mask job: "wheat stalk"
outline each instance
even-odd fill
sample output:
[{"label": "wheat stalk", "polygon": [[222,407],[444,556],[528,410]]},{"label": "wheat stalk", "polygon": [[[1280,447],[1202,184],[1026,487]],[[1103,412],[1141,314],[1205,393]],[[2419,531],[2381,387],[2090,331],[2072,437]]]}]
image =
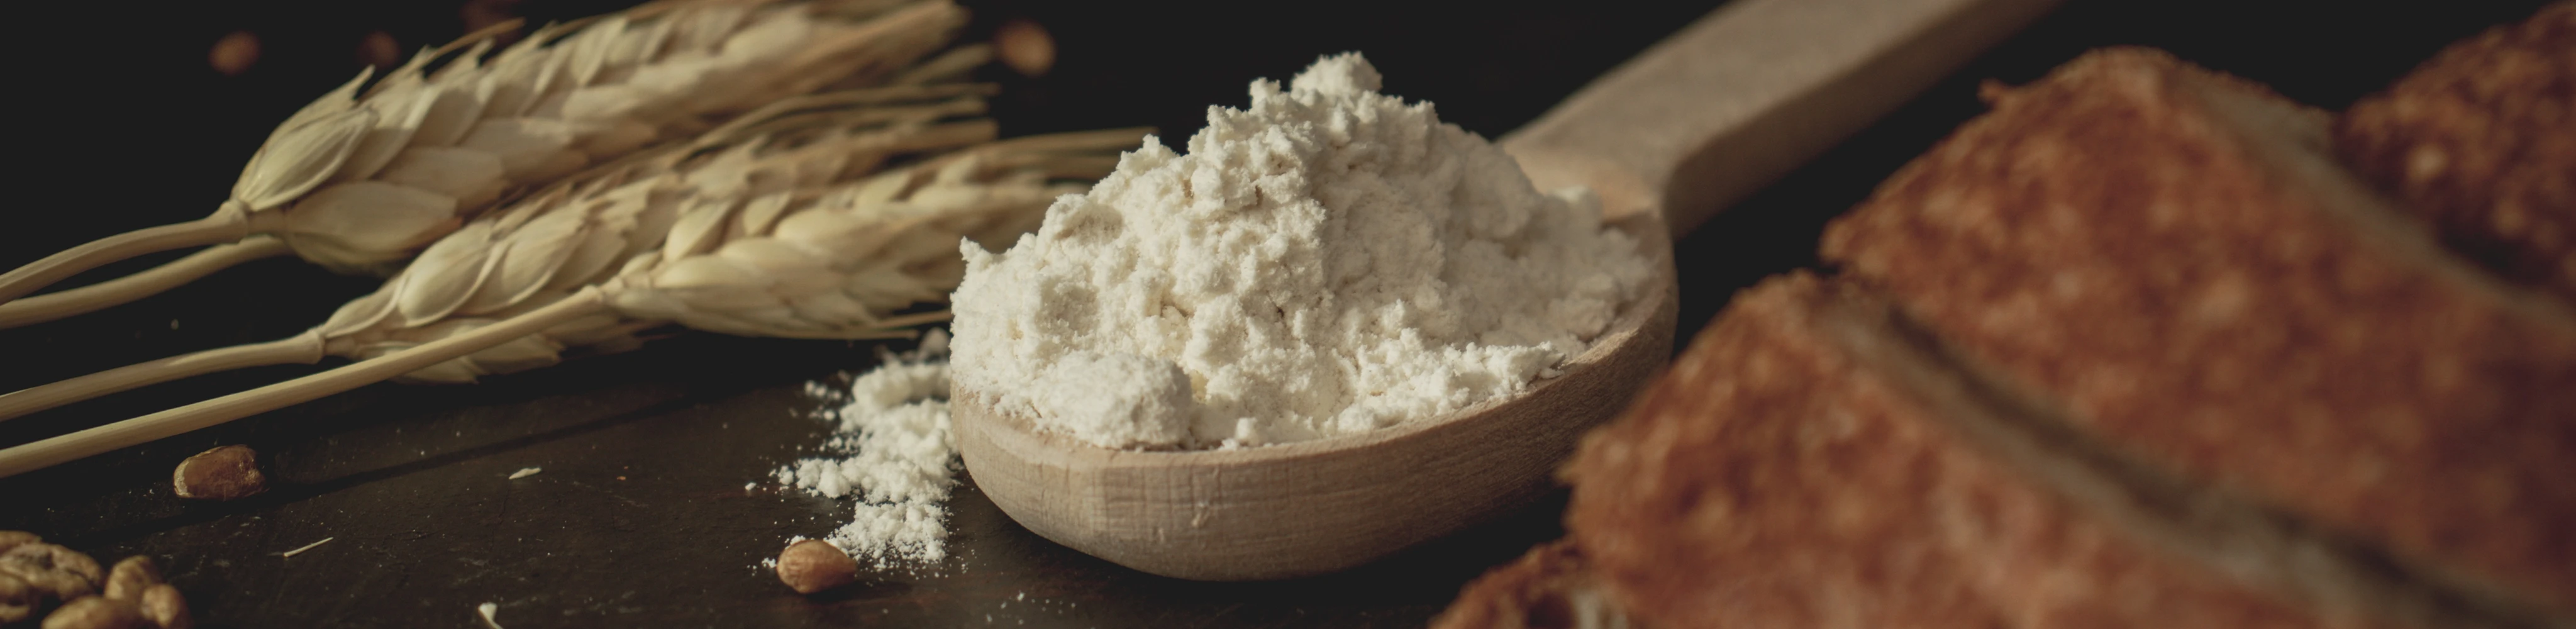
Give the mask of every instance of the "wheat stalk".
[{"label": "wheat stalk", "polygon": [[[1130,146],[1145,130],[1033,138],[1024,144],[998,143],[817,193],[784,192],[788,204],[764,230],[757,225],[768,195],[740,203],[706,205],[676,221],[661,250],[637,255],[604,282],[576,288],[567,294],[524,301],[506,317],[449,319],[409,330],[438,330],[434,338],[399,341],[400,348],[326,372],[0,451],[0,478],[176,434],[405,375],[435,380],[551,363],[569,333],[634,329],[667,320],[739,333],[831,338],[882,338],[894,327],[935,320],[943,315],[886,316],[884,306],[942,297],[957,275],[952,244],[960,234],[983,232],[988,238],[1032,226],[1051,197],[1081,186],[1043,183],[1060,175],[1096,178],[1115,165],[1107,156],[1048,154],[1049,147],[1110,142]],[[398,316],[399,307],[358,307],[384,313],[379,322]]]},{"label": "wheat stalk", "polygon": [[[766,191],[709,202],[679,200],[659,240],[645,219],[615,238],[594,239],[603,250],[656,240],[660,247],[637,254],[600,282],[556,292],[564,265],[533,274],[508,268],[508,244],[478,248],[498,255],[480,264],[455,264],[478,272],[397,277],[382,291],[351,303],[309,335],[246,350],[276,356],[323,350],[362,358],[352,365],[269,387],[0,451],[0,477],[201,427],[386,379],[444,382],[469,381],[479,375],[552,364],[567,345],[631,345],[635,331],[671,322],[718,332],[801,338],[878,338],[901,335],[892,329],[944,318],[944,312],[890,317],[889,312],[917,302],[942,299],[963,272],[952,245],[960,235],[992,243],[1034,227],[1052,198],[1082,188],[1065,180],[1097,179],[1116,163],[1101,151],[1133,145],[1146,129],[1029,137],[986,144],[852,182],[826,186],[777,185]],[[549,218],[531,218],[510,226],[506,212],[488,223],[509,234],[496,242],[530,242],[567,230],[544,227]],[[525,294],[486,314],[461,315],[489,290]],[[241,356],[213,356],[200,361],[232,368],[249,363]],[[447,289],[452,278],[463,278],[470,290]],[[571,212],[536,212],[547,217],[577,215]],[[407,302],[406,295],[444,295]],[[758,182],[751,176],[716,181]],[[419,269],[436,260],[425,252]]]},{"label": "wheat stalk", "polygon": [[370,85],[370,70],[287,118],[251,158],[227,200],[206,219],[130,232],[66,250],[0,276],[1,303],[83,270],[150,251],[239,240],[251,234],[274,234],[302,258],[343,271],[384,272],[511,192],[554,180],[668,138],[692,136],[745,110],[834,84],[882,84],[940,45],[964,22],[964,12],[946,0],[702,0],[660,2],[619,13],[538,29],[519,43],[494,52],[494,38],[517,27],[488,29],[424,53]]},{"label": "wheat stalk", "polygon": [[[260,364],[313,363],[330,354],[357,359],[480,326],[483,322],[539,306],[576,288],[607,279],[625,259],[656,248],[681,216],[700,205],[738,203],[759,195],[844,182],[873,171],[893,154],[951,148],[989,139],[994,130],[989,120],[939,121],[983,113],[983,85],[889,88],[832,94],[808,99],[821,107],[776,107],[689,143],[643,152],[549,187],[464,226],[425,250],[421,258],[369,295],[346,304],[321,326],[281,341],[218,349],[102,372],[0,396],[0,419],[94,396],[176,378]],[[480,354],[484,363],[514,366],[530,343],[513,343]],[[613,328],[568,335],[577,344],[607,344],[618,336]]]},{"label": "wheat stalk", "polygon": [[254,235],[237,242],[216,245],[148,270],[76,288],[27,297],[0,304],[0,329],[45,322],[131,301],[169,289],[231,266],[254,260],[291,254],[292,250],[281,239],[264,234]]}]

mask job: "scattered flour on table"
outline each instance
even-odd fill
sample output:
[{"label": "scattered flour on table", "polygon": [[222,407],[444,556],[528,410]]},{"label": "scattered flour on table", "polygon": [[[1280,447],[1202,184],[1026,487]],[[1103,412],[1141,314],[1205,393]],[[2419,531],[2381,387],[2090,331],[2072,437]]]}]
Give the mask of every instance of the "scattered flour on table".
[{"label": "scattered flour on table", "polygon": [[876,568],[934,565],[946,559],[946,504],[956,483],[957,457],[951,436],[948,403],[947,335],[935,329],[926,335],[919,349],[899,355],[881,352],[881,366],[851,379],[846,387],[809,382],[807,392],[828,404],[816,416],[834,425],[834,434],[823,446],[832,456],[804,459],[775,471],[778,482],[833,498],[856,498],[852,521],[821,538]]},{"label": "scattered flour on table", "polygon": [[1381,76],[1356,53],[1324,57],[1286,86],[1265,79],[1252,82],[1248,109],[1213,107],[1183,156],[1150,137],[1087,194],[1062,196],[1047,210],[1042,227],[997,255],[963,242],[968,271],[953,298],[956,378],[1000,409],[1032,416],[1041,427],[1108,448],[1156,449],[1252,446],[1355,433],[1454,411],[1523,389],[1581,353],[1643,290],[1651,272],[1633,236],[1602,225],[1597,200],[1580,188],[1549,195],[1535,190],[1512,158],[1481,137],[1438,120],[1431,105],[1380,94]]}]

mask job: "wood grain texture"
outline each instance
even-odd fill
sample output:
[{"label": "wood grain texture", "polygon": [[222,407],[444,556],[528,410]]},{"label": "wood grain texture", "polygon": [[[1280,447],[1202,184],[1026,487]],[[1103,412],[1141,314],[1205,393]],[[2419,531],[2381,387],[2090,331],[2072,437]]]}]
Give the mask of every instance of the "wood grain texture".
[{"label": "wood grain texture", "polygon": [[1701,222],[1890,111],[1962,63],[2057,5],[2056,0],[1738,0],[1722,7],[1595,82],[1502,141],[1541,189],[1587,184],[1603,196],[1605,212],[1613,215],[1654,206],[1664,212],[1675,234],[1687,234]]}]

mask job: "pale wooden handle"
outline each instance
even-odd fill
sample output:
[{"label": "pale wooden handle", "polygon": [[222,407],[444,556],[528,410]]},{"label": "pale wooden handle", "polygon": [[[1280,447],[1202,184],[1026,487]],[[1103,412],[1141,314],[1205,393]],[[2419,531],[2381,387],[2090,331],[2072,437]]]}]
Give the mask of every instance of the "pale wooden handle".
[{"label": "pale wooden handle", "polygon": [[1587,184],[1600,194],[1610,217],[1650,209],[1661,210],[1676,237],[1898,106],[1982,50],[2046,12],[2057,0],[1734,0],[1594,82],[1503,142],[1541,189]]}]

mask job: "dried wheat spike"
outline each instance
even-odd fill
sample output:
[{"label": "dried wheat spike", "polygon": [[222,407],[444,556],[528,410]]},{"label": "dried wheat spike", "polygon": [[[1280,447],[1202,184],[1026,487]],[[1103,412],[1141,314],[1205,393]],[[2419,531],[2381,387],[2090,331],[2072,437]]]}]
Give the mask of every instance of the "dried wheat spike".
[{"label": "dried wheat spike", "polygon": [[144,230],[84,245],[0,276],[0,302],[98,264],[155,250],[236,240],[253,233],[276,234],[305,259],[345,271],[386,272],[511,191],[537,186],[668,138],[689,136],[752,108],[839,82],[884,83],[945,42],[964,21],[964,12],[946,0],[695,0],[649,4],[629,11],[539,29],[517,44],[492,52],[499,28],[469,36],[440,50],[426,51],[370,86],[367,73],[305,107],[279,126],[248,163],[227,201],[208,219]]},{"label": "dried wheat spike", "polygon": [[[637,254],[603,281],[559,294],[544,290],[563,269],[523,275],[506,270],[512,247],[491,247],[468,291],[450,291],[427,310],[406,312],[399,291],[363,299],[318,330],[365,329],[401,319],[414,336],[358,346],[373,356],[331,371],[0,451],[0,477],[212,425],[383,380],[462,381],[485,373],[550,364],[564,346],[581,342],[616,342],[640,328],[671,321],[722,332],[818,338],[872,338],[896,335],[893,328],[945,318],[943,313],[889,316],[890,309],[943,297],[960,274],[953,244],[963,237],[994,243],[1034,226],[1054,197],[1082,186],[1065,180],[1097,179],[1115,166],[1115,159],[1098,151],[1134,145],[1148,129],[1024,137],[943,155],[860,180],[817,189],[785,185],[730,200],[674,203],[666,232],[653,239],[649,210],[635,212],[639,228],[599,242],[602,250],[647,240],[659,247]],[[514,276],[501,290],[539,289],[491,314],[459,316],[491,283]],[[507,241],[539,232],[544,217],[537,215],[506,228],[507,214],[490,219]],[[746,190],[759,189],[763,176],[734,178]],[[442,311],[448,315],[430,320],[403,319]]]},{"label": "dried wheat spike", "polygon": [[[321,326],[281,341],[219,349],[113,370],[0,396],[0,419],[165,380],[254,365],[316,362],[329,354],[362,361],[464,333],[559,302],[580,289],[631,273],[655,272],[629,281],[637,307],[559,323],[396,378],[407,382],[470,382],[480,376],[551,365],[568,346],[607,353],[633,347],[636,332],[674,321],[719,332],[792,337],[869,338],[917,321],[883,318],[883,312],[942,297],[962,273],[952,245],[958,235],[996,241],[1033,228],[1051,198],[1105,174],[1115,163],[1105,150],[1134,144],[1144,130],[1037,136],[987,144],[872,177],[890,158],[958,149],[993,137],[992,122],[978,119],[988,85],[883,88],[821,95],[803,101],[809,108],[783,107],[696,143],[648,152],[521,199],[445,237],[376,292],[346,304]],[[758,250],[780,253],[812,249],[828,250],[844,257],[779,272],[772,294],[804,312],[746,310],[740,302],[718,303],[701,287],[686,285],[686,273]],[[679,270],[661,271],[662,252],[701,254],[666,258],[687,261]],[[848,276],[835,284],[806,276],[829,272]],[[941,230],[927,240],[910,239],[926,230]],[[785,264],[777,255],[752,261]]]},{"label": "dried wheat spike", "polygon": [[[671,229],[690,208],[736,204],[760,195],[821,188],[862,178],[896,155],[957,148],[992,138],[993,124],[979,118],[991,85],[895,86],[813,95],[756,112],[690,142],[643,151],[524,196],[446,236],[375,292],[346,304],[322,325],[288,339],[211,350],[110,370],[0,396],[0,419],[171,379],[256,365],[317,362],[328,355],[362,359],[478,328],[491,321],[540,307],[613,275],[629,257],[660,247]],[[551,364],[565,344],[612,350],[633,344],[633,326],[607,316],[560,326],[549,335],[503,343],[405,380],[439,382],[469,381],[479,375]]]},{"label": "dried wheat spike", "polygon": [[[926,105],[875,108],[839,118],[839,127],[823,133],[791,133],[727,150],[697,153],[667,173],[637,181],[554,190],[468,226],[424,253],[422,259],[375,294],[350,303],[317,331],[330,354],[361,360],[403,350],[553,304],[585,286],[597,284],[632,266],[631,260],[689,239],[718,238],[762,227],[761,220],[775,221],[801,199],[849,186],[898,156],[953,149],[989,140],[995,131],[990,121],[948,119],[981,112],[980,100],[960,99]],[[480,376],[552,364],[566,346],[613,352],[635,345],[634,332],[668,323],[602,312],[400,377],[409,382],[469,382]]]},{"label": "dried wheat spike", "polygon": [[[610,298],[599,311],[397,378],[409,382],[468,382],[479,376],[553,364],[564,347],[616,352],[636,345],[635,332],[672,323],[700,330],[740,335],[797,338],[860,339],[906,336],[898,329],[945,318],[945,313],[890,314],[917,303],[941,301],[963,275],[954,244],[961,236],[999,242],[1034,228],[1055,196],[1079,191],[1114,167],[1114,157],[1047,149],[1038,142],[1002,142],[960,152],[856,181],[782,188],[712,203],[683,202],[656,249],[639,253],[595,285]],[[399,327],[398,338],[350,335],[367,342],[337,345],[333,352],[364,360],[392,354],[558,303],[578,293],[548,289],[497,313],[444,318],[424,326]],[[1038,137],[1133,145],[1144,130]],[[400,315],[400,307],[364,306],[378,310],[378,331]]]}]

